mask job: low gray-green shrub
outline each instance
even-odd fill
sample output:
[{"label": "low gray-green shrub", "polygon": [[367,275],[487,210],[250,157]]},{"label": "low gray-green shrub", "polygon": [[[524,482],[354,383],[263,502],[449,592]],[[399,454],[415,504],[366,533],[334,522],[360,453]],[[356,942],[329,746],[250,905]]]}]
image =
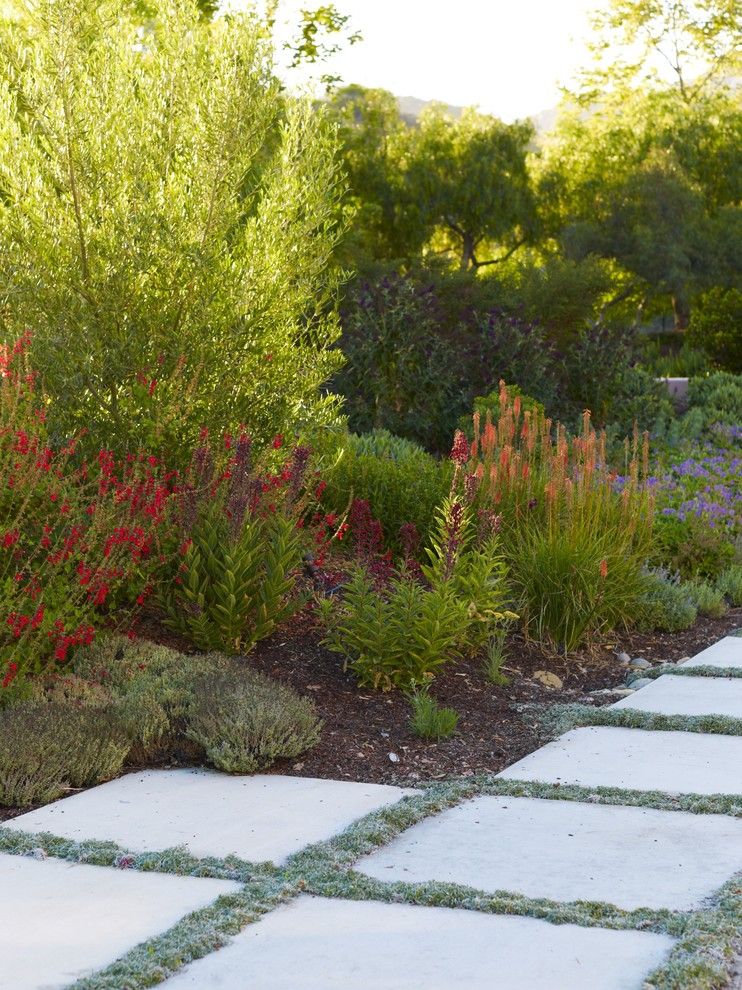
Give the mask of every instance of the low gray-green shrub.
[{"label": "low gray-green shrub", "polygon": [[80,652],[75,659],[77,674],[94,679],[104,679],[112,698],[112,709],[131,740],[133,757],[140,761],[189,748],[194,758],[205,757],[217,767],[228,772],[247,773],[268,767],[275,759],[293,757],[316,743],[321,727],[312,703],[284,686],[249,669],[243,658],[235,659],[216,653],[188,655],[144,640],[132,641],[120,636],[111,636]]},{"label": "low gray-green shrub", "polygon": [[685,583],[687,588],[700,614],[712,617],[721,617],[727,612],[728,608],[723,591],[709,582],[702,580],[694,580]]},{"label": "low gray-green shrub", "polygon": [[423,690],[418,690],[411,693],[409,698],[412,710],[410,721],[410,726],[413,733],[421,738],[437,740],[449,737],[455,731],[459,718],[458,714],[454,709],[440,706],[436,700]]},{"label": "low gray-green shrub", "polygon": [[204,678],[198,685],[189,714],[186,735],[204,749],[209,762],[219,769],[229,773],[251,773],[268,767],[277,760],[293,758],[314,746],[319,740],[322,723],[311,700],[301,697],[290,688],[253,672],[243,672],[237,676],[231,671]]},{"label": "low gray-green shrub", "polygon": [[737,607],[742,606],[742,564],[733,564],[723,572],[718,578],[716,586],[720,591],[728,600],[732,606]]},{"label": "low gray-green shrub", "polygon": [[119,772],[130,749],[130,743],[113,709],[80,706],[55,702],[32,701],[22,703],[0,712],[0,805],[23,806],[45,803],[61,796],[65,790],[93,785],[112,778]]},{"label": "low gray-green shrub", "polygon": [[686,585],[671,577],[662,569],[647,571],[645,589],[640,599],[636,624],[639,629],[650,631],[678,632],[689,628],[696,620],[698,610],[693,596]]},{"label": "low gray-green shrub", "polygon": [[79,676],[106,685],[120,721],[132,742],[134,758],[145,761],[168,750],[185,729],[185,719],[193,698],[195,682],[210,672],[218,672],[228,661],[220,654],[202,654],[188,655],[146,640],[130,640],[123,636],[113,635],[97,639],[92,646],[77,653],[74,659],[74,669]]}]

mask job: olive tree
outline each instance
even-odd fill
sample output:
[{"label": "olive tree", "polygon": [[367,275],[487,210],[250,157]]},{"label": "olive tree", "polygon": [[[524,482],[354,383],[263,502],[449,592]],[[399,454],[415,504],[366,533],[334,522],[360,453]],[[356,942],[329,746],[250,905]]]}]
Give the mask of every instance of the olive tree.
[{"label": "olive tree", "polygon": [[333,303],[338,281],[331,259],[341,231],[339,203],[343,192],[333,133],[315,106],[285,96],[272,72],[269,41],[264,26],[248,15],[205,21],[193,0],[160,0],[155,24],[147,32],[126,14],[130,4],[114,0],[22,0],[23,16],[0,33],[0,332],[7,339],[27,328],[34,333],[34,360],[49,396],[51,425],[63,436],[85,428],[97,442],[120,449],[148,445],[164,449],[192,439],[203,425],[217,432],[242,424],[260,441],[285,431],[315,429],[337,416],[336,399],[322,394],[322,385],[338,365],[337,324]]}]

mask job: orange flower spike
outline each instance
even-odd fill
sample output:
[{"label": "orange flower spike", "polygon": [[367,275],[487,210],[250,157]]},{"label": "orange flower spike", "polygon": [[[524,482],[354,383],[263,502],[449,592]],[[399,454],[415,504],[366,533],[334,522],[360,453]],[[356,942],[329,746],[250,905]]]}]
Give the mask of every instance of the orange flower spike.
[{"label": "orange flower spike", "polygon": [[516,420],[520,417],[522,400],[520,395],[516,395],[513,404],[513,413]]},{"label": "orange flower spike", "polygon": [[607,579],[608,571],[608,567],[606,559],[602,559],[600,563],[600,575],[603,580]]}]

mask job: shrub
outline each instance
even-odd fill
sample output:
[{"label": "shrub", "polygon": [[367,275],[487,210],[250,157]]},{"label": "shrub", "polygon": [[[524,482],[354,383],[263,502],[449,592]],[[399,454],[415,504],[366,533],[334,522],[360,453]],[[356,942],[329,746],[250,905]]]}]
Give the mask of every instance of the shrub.
[{"label": "shrub", "polygon": [[126,636],[101,636],[90,648],[78,650],[73,659],[74,673],[84,682],[100,686],[107,691],[118,718],[133,745],[132,758],[145,761],[172,749],[185,732],[186,718],[194,697],[194,684],[208,674],[217,674],[225,668],[226,658],[212,654],[185,655],[175,650],[141,639],[130,640]]},{"label": "shrub", "polygon": [[300,697],[291,689],[252,672],[245,671],[237,678],[232,674],[210,676],[198,685],[188,719],[187,736],[205,750],[207,758],[217,769],[230,773],[251,773],[271,766],[276,760],[294,758],[314,746],[319,740],[322,724],[311,701]]},{"label": "shrub", "polygon": [[717,587],[734,607],[738,607],[742,606],[742,565],[738,564],[733,564],[721,573],[717,581]]},{"label": "shrub", "polygon": [[306,503],[301,494],[309,450],[298,447],[276,475],[251,462],[251,441],[243,434],[238,440],[226,469],[218,470],[208,446],[197,448],[182,491],[176,525],[183,558],[174,580],[163,588],[160,598],[166,610],[166,625],[189,638],[197,648],[232,653],[246,652],[297,611],[304,599],[296,593],[296,575],[301,563],[304,544],[301,527]]},{"label": "shrub", "polygon": [[500,517],[503,552],[508,563],[517,609],[522,612],[526,630],[570,651],[588,634],[629,622],[642,587],[641,568],[650,546],[654,504],[640,477],[648,466],[648,444],[635,435],[632,445],[627,441],[627,475],[621,492],[616,491],[616,478],[606,464],[605,436],[597,434],[586,411],[580,436],[570,438],[562,426],[556,427],[537,410],[524,410],[519,396],[512,397],[502,382],[498,421],[487,415],[483,426],[479,415],[474,415],[474,439],[470,445],[461,433],[456,438],[452,455],[458,466],[455,482],[467,491],[480,518]]},{"label": "shrub", "polygon": [[477,358],[481,363],[481,369],[472,380],[491,388],[501,380],[507,380],[518,392],[526,393],[547,406],[551,406],[555,400],[557,389],[557,371],[556,356],[543,328],[536,322],[496,309],[477,317],[476,325],[477,336],[474,340],[478,351]]},{"label": "shrub", "polygon": [[39,371],[51,396],[54,427],[64,436],[86,427],[89,441],[121,451],[145,448],[177,454],[193,445],[202,423],[218,435],[235,423],[248,422],[257,443],[268,443],[275,433],[315,429],[337,418],[337,401],[319,390],[338,365],[339,353],[330,350],[339,332],[332,306],[338,275],[329,262],[341,229],[339,203],[343,185],[330,128],[323,125],[323,109],[302,98],[287,99],[272,71],[270,42],[255,16],[234,14],[207,24],[191,0],[160,3],[142,44],[140,23],[120,0],[53,0],[42,5],[22,2],[29,15],[3,27],[0,49],[5,84],[0,102],[0,272],[2,321],[11,334],[30,326],[37,330]]},{"label": "shrub", "polygon": [[170,484],[161,474],[157,460],[140,455],[118,465],[108,450],[102,450],[92,464],[79,461],[74,440],[54,449],[46,429],[47,398],[37,391],[28,356],[31,338],[27,335],[0,352],[0,476],[5,480],[0,495],[0,587],[4,607],[0,619],[0,706],[9,695],[21,692],[28,677],[48,672],[65,662],[72,647],[91,641],[106,609],[116,607],[119,620],[126,619],[125,608],[144,596],[163,553],[158,533],[171,492]]},{"label": "shrub", "polygon": [[503,608],[505,568],[491,530],[484,534],[481,547],[474,547],[474,526],[468,509],[459,499],[449,498],[439,516],[437,533],[427,550],[428,564],[415,568],[402,568],[381,588],[364,568],[358,568],[344,590],[340,604],[328,599],[321,602],[321,613],[328,629],[324,644],[331,650],[343,654],[361,683],[386,690],[396,686],[405,689],[426,685],[442,665],[464,653],[474,652],[488,639],[497,623],[516,616]]},{"label": "shrub", "polygon": [[426,539],[434,522],[435,512],[449,488],[452,473],[449,462],[440,463],[416,444],[381,429],[367,434],[348,436],[332,464],[323,469],[323,476],[327,484],[321,499],[324,507],[338,515],[344,513],[353,499],[366,501],[374,518],[379,521],[388,544],[398,550],[401,546],[399,532],[402,525],[413,524],[421,536]]},{"label": "shrub", "polygon": [[32,702],[14,706],[0,712],[0,804],[18,806],[48,802],[60,796],[70,787],[83,787],[109,780],[118,773],[131,746],[114,713],[106,709],[48,702]]},{"label": "shrub", "polygon": [[[732,436],[735,427],[728,427],[730,437],[720,432],[720,426],[714,434],[714,443],[694,444],[690,454],[674,462],[652,481],[658,507],[656,532],[657,540],[657,555],[660,562],[688,577],[714,578],[731,564],[735,551],[735,544],[742,534],[742,493],[738,481],[742,462]],[[699,409],[691,410],[686,419]]]},{"label": "shrub", "polygon": [[412,692],[409,698],[412,710],[410,725],[412,732],[421,738],[438,740],[449,737],[455,731],[459,717],[454,709],[440,707],[436,700],[423,690],[417,690]]},{"label": "shrub", "polygon": [[351,429],[359,432],[384,429],[435,450],[443,447],[457,417],[466,383],[457,377],[453,348],[440,335],[434,295],[429,287],[402,276],[391,275],[376,284],[365,283],[356,288],[355,298],[347,305],[343,321],[343,350],[348,362],[332,382],[344,396]]},{"label": "shrub", "polygon": [[635,366],[634,339],[629,331],[608,326],[597,326],[583,331],[563,353],[563,386],[560,390],[560,401],[553,407],[562,418],[571,421],[581,414],[584,409],[590,409],[596,423],[604,426],[614,422],[622,433],[630,432],[636,420],[642,428],[651,428],[661,415],[672,415],[673,409],[664,384],[655,380],[654,376]]},{"label": "shrub", "polygon": [[700,614],[712,617],[719,617],[724,615],[728,609],[722,590],[705,581],[697,579],[686,583],[686,587]]},{"label": "shrub", "polygon": [[343,654],[361,685],[388,690],[394,687],[409,688],[427,683],[443,664],[460,655],[461,637],[469,622],[467,604],[457,597],[451,584],[429,590],[407,575],[397,575],[383,592],[378,590],[369,576],[359,568],[344,589],[342,603],[337,605],[327,598],[321,604],[321,614],[327,628],[324,644],[329,650]]},{"label": "shrub", "polygon": [[133,759],[146,760],[182,751],[190,745],[194,757],[205,754],[215,766],[228,772],[246,773],[269,766],[275,759],[293,757],[316,743],[321,727],[313,706],[290,689],[250,671],[242,660],[232,660],[220,654],[186,655],[151,642],[116,636],[102,638],[89,649],[77,651],[74,666],[79,677],[104,684],[111,697],[111,711],[129,736]]},{"label": "shrub", "polygon": [[678,580],[670,577],[667,571],[656,569],[646,572],[646,586],[640,598],[636,624],[641,629],[648,631],[680,632],[691,627],[697,618],[697,608],[692,595],[686,585]]},{"label": "shrub", "polygon": [[[730,565],[734,557],[734,546],[724,528],[712,528],[704,513],[686,515],[682,508],[671,510],[679,515],[659,514],[656,533],[657,557],[661,563],[689,580],[695,577],[714,578]],[[703,499],[697,503],[700,510]]]},{"label": "shrub", "polygon": [[706,428],[722,425],[738,427],[742,421],[742,376],[723,372],[717,372],[706,377],[691,378],[689,382],[689,402],[691,409],[701,409]]},{"label": "shrub", "polygon": [[707,352],[717,364],[737,375],[742,374],[742,337],[739,332],[742,321],[742,292],[736,288],[725,289],[715,286],[697,300],[692,311],[688,335],[689,342]]}]

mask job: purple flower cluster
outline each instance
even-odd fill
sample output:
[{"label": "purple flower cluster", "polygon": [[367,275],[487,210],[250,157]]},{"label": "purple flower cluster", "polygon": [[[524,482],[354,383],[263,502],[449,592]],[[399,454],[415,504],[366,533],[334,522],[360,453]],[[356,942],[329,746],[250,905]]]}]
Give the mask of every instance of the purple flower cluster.
[{"label": "purple flower cluster", "polygon": [[723,528],[732,539],[742,528],[742,457],[733,450],[721,451],[717,448],[708,447],[695,456],[691,456],[670,467],[665,474],[654,480],[653,486],[660,514],[683,521],[691,517],[705,520],[711,528]]}]

